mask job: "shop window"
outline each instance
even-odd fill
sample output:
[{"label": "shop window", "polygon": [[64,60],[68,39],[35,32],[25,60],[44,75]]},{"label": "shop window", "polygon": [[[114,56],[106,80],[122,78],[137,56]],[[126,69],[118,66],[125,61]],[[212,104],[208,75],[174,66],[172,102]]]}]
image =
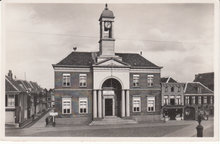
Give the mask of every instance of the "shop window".
[{"label": "shop window", "polygon": [[87,74],[80,74],[79,77],[79,86],[82,87],[86,87],[87,85]]},{"label": "shop window", "polygon": [[70,114],[71,112],[71,98],[62,98],[62,114]]},{"label": "shop window", "polygon": [[63,86],[65,87],[69,87],[70,85],[70,74],[65,74],[67,73],[63,74]]},{"label": "shop window", "polygon": [[139,97],[133,97],[133,112],[140,112],[141,110],[141,98]]},{"label": "shop window", "polygon": [[147,111],[150,112],[154,112],[155,110],[155,97],[147,97]]},{"label": "shop window", "polygon": [[87,98],[79,98],[79,113],[82,114],[87,113],[88,107],[88,103]]}]

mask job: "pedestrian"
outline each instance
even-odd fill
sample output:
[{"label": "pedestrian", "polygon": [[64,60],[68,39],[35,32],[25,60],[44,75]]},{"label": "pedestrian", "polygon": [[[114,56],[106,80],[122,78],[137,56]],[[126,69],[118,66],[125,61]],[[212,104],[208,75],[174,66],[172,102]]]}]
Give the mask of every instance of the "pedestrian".
[{"label": "pedestrian", "polygon": [[48,117],[46,117],[45,121],[46,123],[46,127],[48,124]]}]

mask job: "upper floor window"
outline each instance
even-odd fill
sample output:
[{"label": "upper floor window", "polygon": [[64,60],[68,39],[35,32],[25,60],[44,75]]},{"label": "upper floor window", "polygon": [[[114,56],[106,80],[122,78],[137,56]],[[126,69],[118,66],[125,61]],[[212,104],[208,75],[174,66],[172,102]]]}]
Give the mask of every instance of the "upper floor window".
[{"label": "upper floor window", "polygon": [[195,96],[192,96],[192,104],[195,104]]},{"label": "upper floor window", "polygon": [[185,104],[189,104],[189,96],[186,96],[185,99]]},{"label": "upper floor window", "polygon": [[8,95],[7,98],[8,96],[7,105],[9,107],[15,107],[15,96],[13,95]]},{"label": "upper floor window", "polygon": [[87,85],[87,74],[80,74],[79,77],[79,86],[82,87],[86,87]]},{"label": "upper floor window", "polygon": [[71,98],[62,98],[62,113],[65,114],[70,114],[71,112]]},{"label": "upper floor window", "polygon": [[182,91],[181,90],[181,87],[179,85],[178,87],[178,92]]},{"label": "upper floor window", "polygon": [[201,87],[197,87],[198,94],[199,93],[201,93]]},{"label": "upper floor window", "polygon": [[177,95],[179,96],[176,96],[176,105],[181,105],[181,96]]},{"label": "upper floor window", "polygon": [[165,90],[165,92],[168,92],[168,87],[166,85]]},{"label": "upper floor window", "polygon": [[213,97],[211,95],[210,100],[210,104],[213,104]]},{"label": "upper floor window", "polygon": [[204,96],[203,99],[203,103],[206,104],[207,104],[207,96]]},{"label": "upper floor window", "polygon": [[141,109],[141,98],[139,97],[133,97],[133,112],[139,112],[141,111],[140,107]]},{"label": "upper floor window", "polygon": [[150,88],[151,86],[152,88],[153,84],[154,75],[148,75],[147,78],[147,84]]},{"label": "upper floor window", "polygon": [[139,77],[141,76],[137,75],[133,75],[133,86],[135,87],[139,86]]},{"label": "upper floor window", "polygon": [[174,92],[174,87],[171,87],[171,92]]},{"label": "upper floor window", "polygon": [[147,111],[150,112],[154,112],[155,110],[155,97],[147,97]]},{"label": "upper floor window", "polygon": [[65,87],[69,87],[70,85],[70,74],[65,73],[64,75],[63,73],[63,86]]},{"label": "upper floor window", "polygon": [[170,105],[175,105],[175,96],[171,96],[169,97],[170,99]]},{"label": "upper floor window", "polygon": [[88,109],[88,102],[87,98],[79,98],[79,113],[82,114],[87,113]]},{"label": "upper floor window", "polygon": [[168,96],[164,96],[164,105],[168,105],[168,100],[169,102]]},{"label": "upper floor window", "polygon": [[198,104],[201,104],[201,96],[198,96]]}]

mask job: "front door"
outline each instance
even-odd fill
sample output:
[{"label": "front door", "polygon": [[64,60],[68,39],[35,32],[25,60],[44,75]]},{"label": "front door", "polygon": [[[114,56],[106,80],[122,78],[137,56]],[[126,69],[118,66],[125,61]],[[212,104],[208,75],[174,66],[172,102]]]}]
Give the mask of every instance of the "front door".
[{"label": "front door", "polygon": [[113,99],[111,99],[107,98],[106,100],[105,98],[105,116],[112,116],[113,114],[113,108],[112,110],[113,106]]}]

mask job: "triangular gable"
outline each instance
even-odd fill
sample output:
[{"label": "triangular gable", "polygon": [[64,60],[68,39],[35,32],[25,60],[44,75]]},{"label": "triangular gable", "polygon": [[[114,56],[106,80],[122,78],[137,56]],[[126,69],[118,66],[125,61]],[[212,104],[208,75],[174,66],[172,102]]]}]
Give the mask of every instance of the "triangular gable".
[{"label": "triangular gable", "polygon": [[109,58],[111,59],[107,59],[100,62],[92,66],[104,66],[107,67],[105,66],[110,67],[130,67],[130,65],[126,63],[114,58]]}]

